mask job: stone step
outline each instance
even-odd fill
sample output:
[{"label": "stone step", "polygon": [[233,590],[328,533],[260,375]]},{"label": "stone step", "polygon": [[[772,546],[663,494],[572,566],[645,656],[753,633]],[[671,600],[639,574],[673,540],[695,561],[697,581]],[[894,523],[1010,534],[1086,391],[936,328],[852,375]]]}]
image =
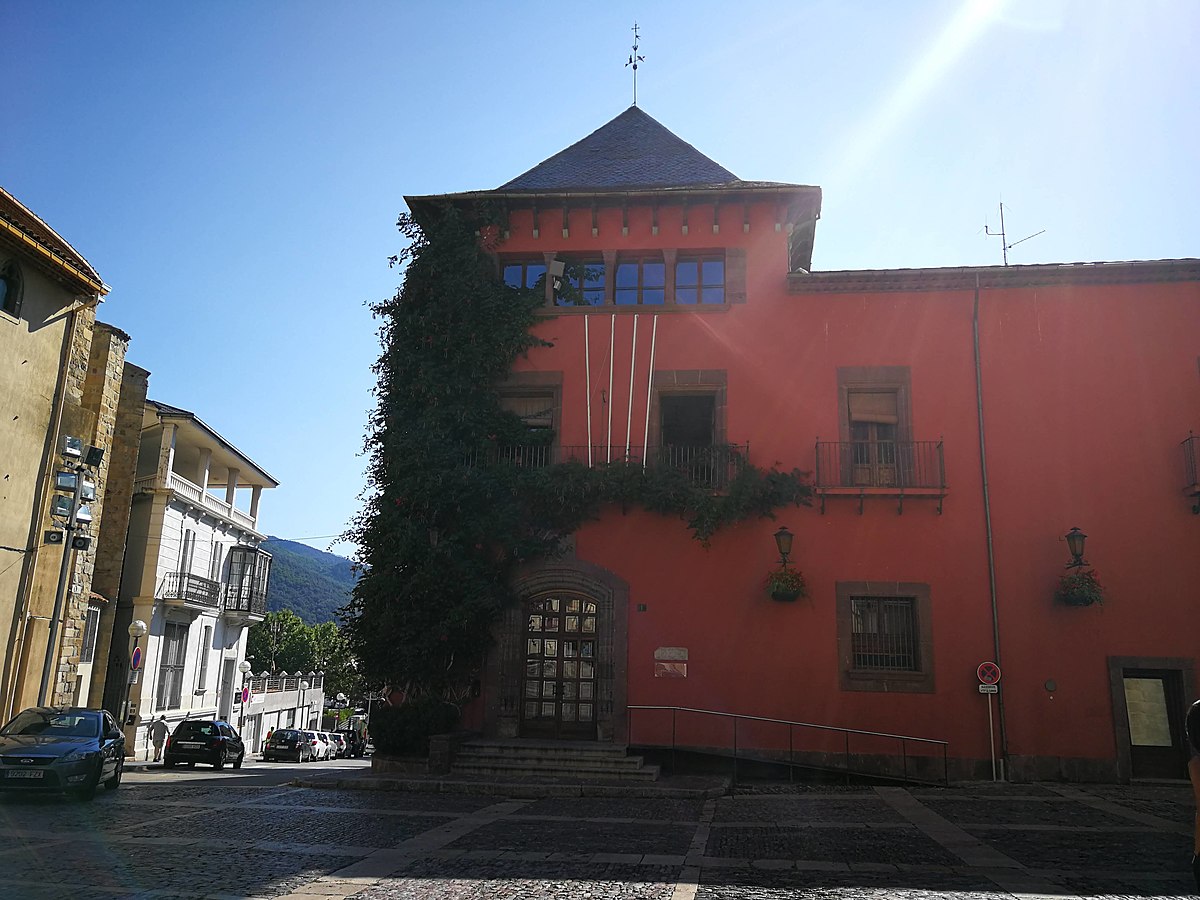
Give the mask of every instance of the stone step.
[{"label": "stone step", "polygon": [[629,771],[642,768],[643,762],[642,757],[545,757],[533,752],[518,754],[504,754],[478,753],[467,751],[456,754],[454,765],[456,768],[461,765],[486,766],[519,766],[560,770],[572,770],[581,768],[602,769],[612,771]]},{"label": "stone step", "polygon": [[556,742],[501,742],[494,740],[476,742],[472,741],[459,745],[458,754],[474,754],[480,756],[536,756],[553,760],[629,760],[624,745],[560,740]]},{"label": "stone step", "polygon": [[641,766],[637,768],[618,769],[585,765],[563,766],[530,765],[525,763],[496,760],[477,763],[455,760],[450,776],[496,776],[522,778],[542,778],[652,782],[658,779],[659,766]]}]

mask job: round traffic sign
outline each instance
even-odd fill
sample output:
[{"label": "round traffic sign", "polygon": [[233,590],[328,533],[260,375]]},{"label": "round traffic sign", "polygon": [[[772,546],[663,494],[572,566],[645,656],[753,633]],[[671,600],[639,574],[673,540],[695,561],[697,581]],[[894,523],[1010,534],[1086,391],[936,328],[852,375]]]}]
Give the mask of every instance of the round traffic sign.
[{"label": "round traffic sign", "polygon": [[249,687],[243,687],[241,694],[241,698],[243,705],[249,702],[250,695],[250,691]]},{"label": "round traffic sign", "polygon": [[132,654],[131,661],[131,669],[136,670],[140,668],[142,660],[142,651],[141,647],[135,647]]},{"label": "round traffic sign", "polygon": [[982,684],[991,685],[997,684],[1001,678],[1001,671],[997,663],[986,661],[979,665],[977,672],[978,679]]}]

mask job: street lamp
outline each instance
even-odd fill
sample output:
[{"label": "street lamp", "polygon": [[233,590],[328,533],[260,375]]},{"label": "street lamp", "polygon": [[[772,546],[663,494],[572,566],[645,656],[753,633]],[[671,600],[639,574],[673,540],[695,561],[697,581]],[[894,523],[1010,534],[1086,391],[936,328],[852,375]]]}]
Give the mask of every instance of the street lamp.
[{"label": "street lamp", "polygon": [[301,720],[299,726],[300,729],[305,729],[307,721],[306,712],[304,701],[304,693],[309,689],[310,685],[308,681],[303,680],[299,682],[299,687],[301,699]]},{"label": "street lamp", "polygon": [[794,535],[788,530],[786,526],[782,526],[773,534],[780,557],[781,566],[786,568],[790,554],[791,554]]},{"label": "street lamp", "polygon": [[1065,568],[1080,568],[1089,564],[1083,558],[1084,548],[1087,535],[1081,531],[1078,527],[1073,527],[1065,536],[1069,551],[1073,557],[1072,561],[1067,564]]},{"label": "street lamp", "polygon": [[241,708],[239,722],[239,732],[241,732],[244,726],[245,716],[245,710],[249,700],[249,695],[247,690],[248,684],[248,680],[252,667],[249,661],[244,660],[239,664],[238,668],[242,675],[242,687]]},{"label": "street lamp", "polygon": [[[130,653],[130,666],[126,682],[124,698],[122,705],[122,725],[134,724],[136,733],[136,727],[137,717],[130,712],[130,698],[131,688],[137,679],[140,663],[139,641],[148,631],[146,623],[139,619],[134,621],[127,627],[127,632],[133,643]],[[135,743],[131,741],[131,746]]]}]

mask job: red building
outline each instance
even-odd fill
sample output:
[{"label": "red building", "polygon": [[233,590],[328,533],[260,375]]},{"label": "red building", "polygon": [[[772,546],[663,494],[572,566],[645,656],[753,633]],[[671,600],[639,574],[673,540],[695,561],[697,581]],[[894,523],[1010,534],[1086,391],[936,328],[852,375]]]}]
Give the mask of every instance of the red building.
[{"label": "red building", "polygon": [[[677,740],[678,745],[723,750],[733,743],[732,719],[635,707],[680,707],[946,740],[951,776],[990,777],[989,708],[995,749],[1010,777],[1121,780],[1144,775],[1184,776],[1181,712],[1196,695],[1200,568],[1193,429],[1200,425],[1200,259],[993,267],[812,272],[810,259],[822,201],[819,187],[740,180],[635,108],[495,191],[409,199],[409,203],[498,201],[507,212],[497,269],[512,284],[546,283],[546,311],[537,333],[554,343],[521,361],[505,389],[506,402],[534,428],[553,429],[552,457],[684,466],[700,482],[720,491],[737,461],[813,472],[814,504],[723,530],[704,548],[677,519],[613,508],[574,535],[574,554],[527,571],[517,586],[525,604],[501,621],[479,698],[467,717],[488,735],[575,738],[654,745]],[[941,773],[941,747],[741,720],[738,745],[813,759],[842,754]],[[773,534],[782,523],[795,535],[789,561],[806,579],[808,595],[791,603],[770,598],[762,582],[780,560]],[[1103,583],[1103,604],[1071,605],[1055,597],[1061,575],[1094,569]],[[1075,525],[1087,533],[1086,566],[1074,567],[1065,534]],[[989,660],[1003,669],[998,694],[981,694],[978,667]],[[586,303],[560,306],[554,277],[565,262],[562,278]]]}]

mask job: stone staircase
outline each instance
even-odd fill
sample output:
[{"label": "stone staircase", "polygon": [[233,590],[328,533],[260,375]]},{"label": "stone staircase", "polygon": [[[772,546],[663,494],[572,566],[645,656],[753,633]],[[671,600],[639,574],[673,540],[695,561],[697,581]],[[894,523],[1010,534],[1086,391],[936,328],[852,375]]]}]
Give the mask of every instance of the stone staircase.
[{"label": "stone staircase", "polygon": [[487,777],[494,779],[543,779],[556,781],[638,783],[655,782],[659,775],[659,766],[644,764],[642,757],[627,755],[625,746],[606,743],[574,741],[500,740],[479,740],[461,743],[454,758],[449,776]]}]

